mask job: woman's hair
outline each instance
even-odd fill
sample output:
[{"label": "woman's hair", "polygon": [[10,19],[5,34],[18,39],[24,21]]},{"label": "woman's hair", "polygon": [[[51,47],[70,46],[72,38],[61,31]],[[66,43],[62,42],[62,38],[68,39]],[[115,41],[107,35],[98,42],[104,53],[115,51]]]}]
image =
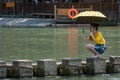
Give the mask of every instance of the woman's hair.
[{"label": "woman's hair", "polygon": [[98,30],[98,28],[99,24],[93,23],[90,25],[97,30]]}]

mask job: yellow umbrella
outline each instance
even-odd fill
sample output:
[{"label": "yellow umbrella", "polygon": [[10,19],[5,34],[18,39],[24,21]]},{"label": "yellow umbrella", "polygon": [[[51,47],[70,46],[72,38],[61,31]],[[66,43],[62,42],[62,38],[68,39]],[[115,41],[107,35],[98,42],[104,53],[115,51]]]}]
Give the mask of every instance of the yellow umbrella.
[{"label": "yellow umbrella", "polygon": [[106,21],[108,21],[107,17],[102,13],[98,11],[85,11],[81,12],[72,19],[78,21],[76,22],[85,23],[100,23]]}]

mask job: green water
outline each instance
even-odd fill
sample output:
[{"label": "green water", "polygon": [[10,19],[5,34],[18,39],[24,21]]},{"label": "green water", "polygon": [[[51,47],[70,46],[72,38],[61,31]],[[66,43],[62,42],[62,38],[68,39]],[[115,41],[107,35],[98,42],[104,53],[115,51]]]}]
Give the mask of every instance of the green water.
[{"label": "green water", "polygon": [[[10,62],[15,59],[29,59],[35,62],[39,59],[44,58],[50,58],[58,60],[56,61],[61,61],[61,59],[66,57],[81,58],[82,60],[86,60],[87,57],[91,57],[92,55],[90,52],[85,49],[85,45],[86,43],[83,39],[81,35],[80,35],[83,29],[80,27],[75,28],[71,27],[72,28],[0,28],[0,59],[6,61],[6,62]],[[120,55],[120,27],[100,27],[99,30],[101,31],[105,38],[107,42],[107,50],[102,56],[107,59],[109,59],[109,56],[113,55],[118,56]],[[86,38],[89,34],[89,28],[87,27],[84,28],[85,32],[85,33]]]},{"label": "green water", "polygon": [[64,76],[60,77],[62,76],[52,77],[42,77],[36,78],[38,77],[34,77],[30,78],[32,77],[18,78],[14,78],[4,79],[0,79],[1,80],[120,80],[120,74],[99,74],[101,75],[87,76],[84,75],[78,76],[71,77],[73,76],[69,77],[62,77]]},{"label": "green water", "polygon": [[[90,52],[85,49],[85,44],[87,43],[83,40],[81,35],[80,35],[83,29],[83,27],[79,27],[55,28],[51,27],[39,28],[6,28],[0,27],[0,60],[3,60],[7,62],[12,62],[12,60],[19,59],[29,59],[35,62],[39,59],[48,58],[56,59],[57,61],[61,61],[62,58],[70,57],[73,58],[79,58],[83,60],[86,60],[87,57],[91,57],[92,55]],[[105,58],[105,59],[109,59],[109,56],[120,56],[120,27],[100,27],[99,30],[101,31],[105,38],[107,42],[107,51],[101,56]],[[110,75],[106,75],[88,76],[70,77],[65,77],[47,78],[29,78],[31,79],[25,78],[19,80],[81,80],[120,80],[120,74],[112,74]],[[87,38],[89,34],[89,27],[84,27],[85,35]]]}]

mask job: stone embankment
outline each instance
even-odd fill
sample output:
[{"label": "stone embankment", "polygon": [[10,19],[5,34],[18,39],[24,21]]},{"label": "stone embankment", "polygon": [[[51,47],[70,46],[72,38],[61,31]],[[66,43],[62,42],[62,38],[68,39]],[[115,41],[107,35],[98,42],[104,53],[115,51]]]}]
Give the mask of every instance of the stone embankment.
[{"label": "stone embankment", "polygon": [[12,61],[12,64],[6,64],[6,62],[2,61],[0,61],[0,78],[10,78],[27,77],[37,77],[54,76],[71,76],[82,75],[105,74],[110,73],[108,74],[115,73],[120,73],[120,56],[111,56],[110,55],[109,60],[106,61],[105,59],[101,58],[87,58],[86,61],[81,61],[81,59],[77,58],[64,58],[63,57],[62,62],[56,62],[56,60],[52,59],[41,59],[37,60],[37,63],[32,63],[32,61],[30,60],[16,60]]}]

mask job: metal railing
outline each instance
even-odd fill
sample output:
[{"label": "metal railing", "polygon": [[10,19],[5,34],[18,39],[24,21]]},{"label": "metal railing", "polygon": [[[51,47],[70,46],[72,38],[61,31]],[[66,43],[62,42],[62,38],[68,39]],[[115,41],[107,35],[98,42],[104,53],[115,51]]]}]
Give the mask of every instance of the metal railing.
[{"label": "metal railing", "polygon": [[115,4],[106,2],[104,3],[91,3],[91,4],[89,3],[42,3],[36,4],[31,2],[21,3],[15,3],[15,6],[13,7],[6,7],[6,3],[1,3],[0,1],[0,16],[5,15],[9,15],[7,16],[11,15],[15,15],[15,16],[19,15],[24,16],[29,14],[30,16],[35,13],[39,13],[45,15],[42,13],[48,13],[46,14],[50,13],[51,16],[51,13],[54,14],[54,5],[58,5],[55,7],[60,8],[64,8],[68,9],[73,7],[71,6],[74,5],[74,8],[78,9],[79,7],[79,9],[82,8],[90,8],[92,4],[92,6],[93,10],[96,10],[104,12],[105,10],[105,12],[107,11],[116,13],[118,9],[118,7],[117,3],[113,3]]}]

